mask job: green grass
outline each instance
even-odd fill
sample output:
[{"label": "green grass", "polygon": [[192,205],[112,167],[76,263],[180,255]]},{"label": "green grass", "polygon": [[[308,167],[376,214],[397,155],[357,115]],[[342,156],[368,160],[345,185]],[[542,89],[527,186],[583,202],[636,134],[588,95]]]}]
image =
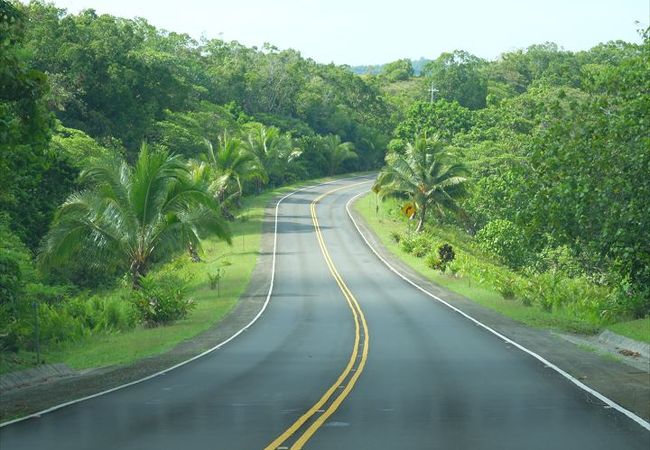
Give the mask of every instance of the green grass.
[{"label": "green grass", "polygon": [[[411,254],[401,251],[398,245],[391,237],[391,233],[398,233],[403,236],[405,229],[405,221],[395,219],[393,215],[389,213],[389,209],[395,209],[395,205],[388,201],[381,205],[376,211],[375,194],[369,193],[359,198],[354,205],[354,209],[359,212],[387,249],[433,282],[497,312],[527,325],[538,328],[586,334],[596,334],[601,327],[588,320],[574,316],[568,311],[563,310],[548,312],[536,306],[526,306],[515,300],[506,300],[495,290],[483,283],[468,276],[456,276],[445,274],[427,267],[424,258],[418,258]],[[481,258],[480,254],[468,246],[467,238],[448,228],[434,230],[440,238],[465,251],[473,258]]]},{"label": "green grass", "polygon": [[650,343],[650,317],[645,317],[647,318],[624,322],[617,323],[606,327],[611,331],[620,335],[622,335],[635,340],[643,342]]},{"label": "green grass", "polygon": [[[42,349],[41,358],[47,363],[64,363],[75,369],[83,369],[130,364],[137,360],[162,353],[208,329],[230,312],[247,287],[259,253],[265,205],[274,197],[280,194],[287,193],[308,181],[270,191],[258,196],[244,198],[242,211],[231,226],[233,233],[232,247],[217,239],[208,239],[203,242],[202,263],[192,263],[187,254],[181,255],[169,263],[153,271],[170,269],[190,280],[190,294],[197,306],[186,318],[165,326],[150,328],[140,326],[124,332],[104,333],[84,338],[77,342],[49,346]],[[0,374],[34,366],[36,358],[35,352],[22,351],[17,354],[5,353],[0,354]],[[220,282],[219,291],[210,289],[208,275],[220,267],[225,271]],[[100,295],[116,295],[116,291],[108,291]],[[328,181],[324,179],[311,182],[313,183]]]}]

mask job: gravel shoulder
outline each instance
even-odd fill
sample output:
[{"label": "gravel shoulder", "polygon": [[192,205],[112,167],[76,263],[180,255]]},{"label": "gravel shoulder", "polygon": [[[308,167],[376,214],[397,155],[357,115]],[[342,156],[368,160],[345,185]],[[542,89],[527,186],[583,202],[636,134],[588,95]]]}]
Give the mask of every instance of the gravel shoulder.
[{"label": "gravel shoulder", "polygon": [[593,389],[646,420],[650,420],[650,364],[647,356],[626,356],[619,351],[628,350],[638,354],[645,344],[631,341],[642,346],[628,349],[630,340],[617,341],[616,335],[603,338],[566,335],[559,335],[550,331],[531,328],[486,308],[460,295],[445,289],[429,281],[426,277],[409,266],[385,248],[360,214],[351,208],[351,213],[365,236],[378,253],[402,274],[433,294],[444,299],[457,308],[507,337],[541,356]]}]

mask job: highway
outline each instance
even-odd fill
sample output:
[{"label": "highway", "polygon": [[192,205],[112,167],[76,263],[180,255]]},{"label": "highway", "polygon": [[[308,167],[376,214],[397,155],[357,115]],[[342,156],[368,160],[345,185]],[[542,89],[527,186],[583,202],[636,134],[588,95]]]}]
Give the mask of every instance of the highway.
[{"label": "highway", "polygon": [[141,383],[0,428],[1,450],[26,449],[290,449],[649,449],[650,431],[597,399],[545,365],[405,282],[379,260],[360,236],[344,207],[353,196],[369,189],[368,177],[345,179],[299,191],[283,199],[277,210],[277,239],[274,287],[266,310],[254,324],[229,343],[202,358]]}]

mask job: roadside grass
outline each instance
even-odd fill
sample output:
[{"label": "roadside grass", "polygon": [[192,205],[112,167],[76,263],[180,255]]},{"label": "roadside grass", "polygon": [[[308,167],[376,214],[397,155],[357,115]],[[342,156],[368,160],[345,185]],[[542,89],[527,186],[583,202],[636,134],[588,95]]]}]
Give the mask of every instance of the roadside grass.
[{"label": "roadside grass", "polygon": [[[243,198],[242,210],[231,224],[233,246],[214,238],[204,240],[201,254],[202,262],[193,263],[187,254],[179,255],[168,263],[154,268],[153,271],[170,270],[188,280],[190,285],[190,297],[196,302],[196,308],[184,319],[165,326],[150,328],[139,325],[127,331],[104,332],[84,337],[72,342],[43,346],[41,353],[41,361],[48,364],[63,363],[77,370],[117,365],[126,365],[140,359],[162,353],[208,329],[221,320],[232,310],[247,287],[260,250],[262,225],[265,205],[275,197],[290,192],[300,186],[328,181],[333,178],[307,181],[269,191],[257,196]],[[33,367],[36,359],[36,352],[20,351],[19,354],[0,352],[0,374]],[[214,273],[219,269],[224,270],[217,289],[210,289],[208,275]],[[100,296],[111,296],[128,295],[129,289],[117,288],[96,294]]]},{"label": "roadside grass", "polygon": [[639,341],[650,343],[650,316],[645,318],[626,322],[621,322],[606,326],[609,330],[620,335]]},{"label": "roadside grass", "polygon": [[[362,196],[352,206],[364,219],[389,251],[435,283],[499,313],[530,326],[537,328],[583,334],[597,334],[600,330],[602,325],[588,317],[578,315],[569,310],[561,309],[547,311],[536,305],[527,306],[514,299],[504,299],[501,294],[483,279],[464,274],[447,274],[430,268],[426,265],[425,258],[419,258],[410,253],[403,252],[392,236],[398,235],[402,236],[408,231],[406,227],[411,228],[415,225],[405,224],[403,220],[399,220],[394,217],[394,211],[399,208],[389,199],[382,204],[376,202],[375,194],[369,193]],[[468,246],[468,238],[448,228],[437,228],[432,232],[442,240],[450,243],[456,248],[461,249],[473,260],[489,267],[492,263],[483,260],[484,256]]]}]

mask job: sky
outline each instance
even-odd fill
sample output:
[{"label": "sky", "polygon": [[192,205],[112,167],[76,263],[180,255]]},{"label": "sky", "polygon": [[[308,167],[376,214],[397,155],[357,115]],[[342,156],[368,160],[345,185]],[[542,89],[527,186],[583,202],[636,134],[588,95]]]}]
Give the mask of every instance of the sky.
[{"label": "sky", "polygon": [[63,0],[53,0],[56,5],[73,13],[87,8],[125,18],[142,17],[155,26],[170,31],[186,33],[197,39],[201,37],[234,40],[248,46],[259,46],[268,42],[282,49],[292,48],[321,63],[359,65],[387,63],[402,58],[418,59],[422,57],[433,59],[441,53],[461,49],[487,59],[494,59],[504,52],[546,42],[554,42],[566,50],[574,51],[588,49],[601,42],[620,39],[630,42],[641,42],[638,30],[647,28],[650,21],[650,0],[356,0]]}]

